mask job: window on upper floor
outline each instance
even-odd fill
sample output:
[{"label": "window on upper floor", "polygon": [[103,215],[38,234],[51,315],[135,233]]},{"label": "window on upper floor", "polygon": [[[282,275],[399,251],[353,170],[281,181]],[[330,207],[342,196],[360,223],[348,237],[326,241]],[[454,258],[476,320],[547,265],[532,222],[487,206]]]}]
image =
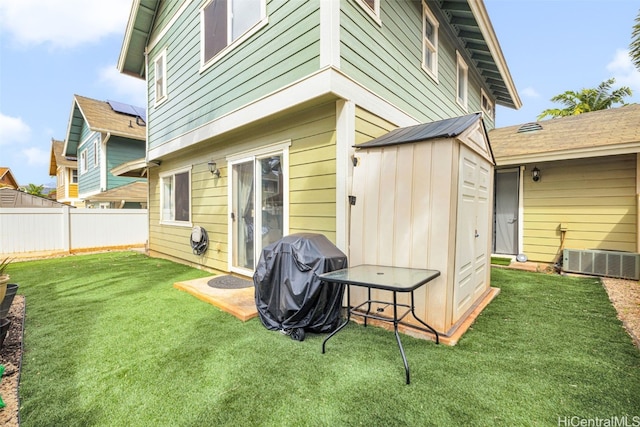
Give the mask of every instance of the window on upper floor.
[{"label": "window on upper floor", "polygon": [[433,78],[437,80],[438,72],[438,32],[439,24],[425,2],[423,4],[423,31],[422,35],[423,43],[423,51],[422,66]]},{"label": "window on upper floor", "polygon": [[380,19],[380,0],[355,0],[378,24],[381,24]]},{"label": "window on upper floor", "polygon": [[93,168],[98,167],[99,163],[99,143],[96,139],[93,144]]},{"label": "window on upper floor", "polygon": [[494,116],[494,107],[493,103],[487,95],[483,89],[481,91],[481,106],[482,110],[488,117],[493,118]]},{"label": "window on upper floor", "polygon": [[87,168],[87,149],[85,149],[81,152],[80,159],[80,169],[81,173],[86,173],[88,169]]},{"label": "window on upper floor", "polygon": [[211,0],[201,9],[202,63],[206,64],[229,46],[246,38],[260,27],[258,24],[266,24],[266,0]]},{"label": "window on upper floor", "polygon": [[155,104],[156,106],[160,104],[167,99],[166,64],[166,50],[164,50],[154,61],[155,98]]},{"label": "window on upper floor", "polygon": [[183,225],[190,225],[191,196],[190,179],[190,168],[165,173],[160,176],[161,184],[161,223],[171,223]]},{"label": "window on upper floor", "polygon": [[76,169],[71,169],[70,172],[70,182],[73,184],[77,184],[78,182],[78,170]]},{"label": "window on upper floor", "polygon": [[457,79],[456,102],[467,111],[468,99],[468,67],[466,63],[458,51],[457,53],[457,74],[456,72]]}]

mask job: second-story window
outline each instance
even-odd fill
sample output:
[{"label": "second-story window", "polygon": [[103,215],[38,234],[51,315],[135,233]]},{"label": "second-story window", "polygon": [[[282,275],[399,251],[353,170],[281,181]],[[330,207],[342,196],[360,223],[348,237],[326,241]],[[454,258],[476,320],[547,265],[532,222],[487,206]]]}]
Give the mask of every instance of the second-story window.
[{"label": "second-story window", "polygon": [[234,42],[242,37],[264,19],[265,15],[265,0],[212,0],[202,8],[203,54],[203,62],[206,63]]},{"label": "second-story window", "polygon": [[357,0],[362,7],[379,25],[381,24],[380,17],[380,0]]},{"label": "second-story window", "polygon": [[71,175],[70,182],[73,184],[77,184],[78,182],[78,170],[76,169],[71,169],[70,172],[71,172],[70,175]]},{"label": "second-story window", "polygon": [[166,69],[166,49],[155,59],[154,64],[155,96],[155,105],[162,103],[167,97]]},{"label": "second-story window", "polygon": [[86,173],[87,171],[87,149],[85,149],[81,152],[80,159],[80,167],[81,173]]},{"label": "second-story window", "polygon": [[425,2],[423,4],[423,60],[422,67],[435,79],[437,79],[438,73],[438,30],[439,24]]},{"label": "second-story window", "polygon": [[94,168],[99,166],[99,145],[98,141],[94,141],[93,146],[93,164]]},{"label": "second-story window", "polygon": [[488,117],[493,118],[494,116],[494,109],[492,101],[490,100],[488,96],[482,88],[481,93],[481,106],[483,111]]},{"label": "second-story window", "polygon": [[466,63],[458,51],[457,53],[457,90],[456,99],[457,103],[461,106],[466,110],[467,109],[468,87],[468,67]]}]

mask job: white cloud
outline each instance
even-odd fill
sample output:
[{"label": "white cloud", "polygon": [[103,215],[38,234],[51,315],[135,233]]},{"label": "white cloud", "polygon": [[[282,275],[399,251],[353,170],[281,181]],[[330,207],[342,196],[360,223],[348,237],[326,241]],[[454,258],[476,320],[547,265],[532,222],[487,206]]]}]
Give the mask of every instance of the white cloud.
[{"label": "white cloud", "polygon": [[28,148],[21,151],[22,155],[27,158],[27,165],[32,166],[44,166],[49,164],[50,158],[50,151],[45,151],[39,148],[33,147],[32,148]]},{"label": "white cloud", "polygon": [[114,65],[110,65],[99,70],[99,79],[101,83],[112,89],[111,93],[113,94],[110,99],[146,108],[146,84],[144,80],[140,79],[120,73]]},{"label": "white cloud", "polygon": [[46,1],[36,0],[1,0],[0,5],[0,27],[1,31],[8,33],[21,45],[28,45],[49,44],[53,47],[68,48],[97,41],[103,37],[113,34],[124,33],[131,7],[131,0],[90,1],[86,0],[50,0]]},{"label": "white cloud", "polygon": [[538,98],[541,96],[540,95],[534,88],[530,87],[526,87],[521,91],[522,95],[527,97],[534,98]]},{"label": "white cloud", "polygon": [[613,59],[606,67],[607,70],[614,74],[612,76],[616,81],[616,86],[629,86],[634,92],[640,92],[640,71],[638,71],[632,63],[629,54],[628,50],[617,49]]},{"label": "white cloud", "polygon": [[29,140],[31,134],[31,130],[27,124],[19,117],[11,117],[0,113],[0,145],[7,145],[17,143],[23,143]]}]

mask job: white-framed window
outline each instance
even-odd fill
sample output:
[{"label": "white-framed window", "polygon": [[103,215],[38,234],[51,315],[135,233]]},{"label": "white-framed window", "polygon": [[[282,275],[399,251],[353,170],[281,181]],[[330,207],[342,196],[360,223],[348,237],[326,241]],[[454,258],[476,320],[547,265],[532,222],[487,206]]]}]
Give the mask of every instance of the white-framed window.
[{"label": "white-framed window", "polygon": [[166,53],[166,49],[156,57],[153,63],[154,65],[155,96],[155,106],[159,105],[167,99],[167,76]]},{"label": "white-framed window", "polygon": [[368,14],[381,26],[380,13],[380,0],[356,0],[357,3],[362,7],[364,11]]},{"label": "white-framed window", "polygon": [[77,184],[78,182],[78,170],[76,169],[71,169],[70,172],[70,182],[73,184]]},{"label": "white-framed window", "polygon": [[438,32],[439,24],[435,17],[428,7],[426,3],[423,2],[423,29],[422,36],[423,44],[422,66],[437,82],[438,74]]},{"label": "white-framed window", "polygon": [[456,100],[458,104],[466,110],[467,110],[468,100],[468,66],[458,51],[457,54],[457,69],[456,78],[457,82],[456,87]]},{"label": "white-framed window", "polygon": [[160,174],[161,194],[160,193],[161,213],[161,223],[190,226],[191,224],[191,167],[167,172]]},{"label": "white-framed window", "polygon": [[493,118],[494,118],[494,107],[493,103],[488,96],[484,90],[485,89],[481,89],[481,106],[482,110],[488,117]]},{"label": "white-framed window", "polygon": [[82,174],[87,172],[88,168],[87,163],[87,149],[85,149],[81,152],[80,159],[80,170]]},{"label": "white-framed window", "polygon": [[201,62],[204,67],[214,62],[211,59],[220,57],[234,45],[242,42],[267,23],[266,12],[266,0],[210,0],[201,8]]},{"label": "white-framed window", "polygon": [[93,166],[94,168],[99,166],[99,141],[97,140],[96,139],[93,143]]}]

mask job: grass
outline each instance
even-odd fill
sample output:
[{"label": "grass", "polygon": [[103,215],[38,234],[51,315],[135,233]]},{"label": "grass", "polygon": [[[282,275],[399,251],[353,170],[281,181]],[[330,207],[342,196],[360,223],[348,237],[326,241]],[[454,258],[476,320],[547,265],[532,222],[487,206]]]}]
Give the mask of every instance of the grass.
[{"label": "grass", "polygon": [[257,318],[245,323],[171,286],[176,281],[205,276],[203,271],[134,253],[123,252],[16,263],[12,264],[12,278],[26,297],[25,350],[20,390],[22,426],[164,426],[263,425],[267,426],[418,425],[556,425],[563,417],[605,418],[640,415],[640,353],[622,327],[599,281],[494,269],[491,284],[503,290],[454,348],[402,336],[411,370],[412,385],[404,385],[404,369],[392,332],[351,324],[328,342],[325,355],[320,354],[322,336],[309,334],[303,343],[265,329]]},{"label": "grass", "polygon": [[508,266],[511,262],[511,258],[497,257],[491,257],[491,264],[494,265]]}]

